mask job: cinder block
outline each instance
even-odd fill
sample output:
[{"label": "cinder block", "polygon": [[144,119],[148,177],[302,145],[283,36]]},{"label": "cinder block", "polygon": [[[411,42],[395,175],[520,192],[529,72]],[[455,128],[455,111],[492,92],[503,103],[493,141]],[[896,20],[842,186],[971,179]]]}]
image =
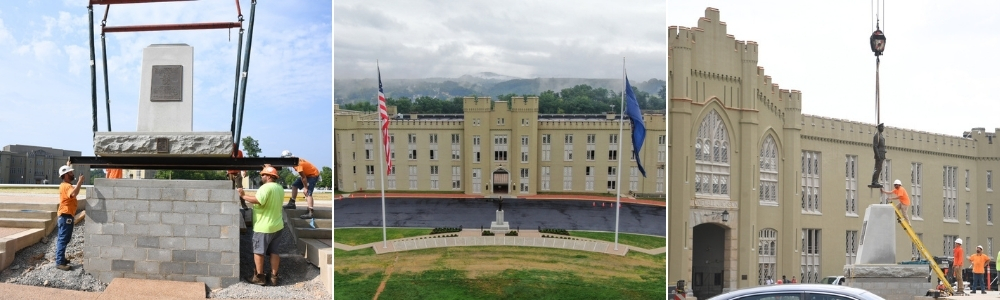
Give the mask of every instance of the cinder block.
[{"label": "cinder block", "polygon": [[217,289],[221,287],[220,277],[202,276],[197,276],[195,281],[202,282],[209,288],[212,289]]},{"label": "cinder block", "polygon": [[142,224],[140,225],[130,225],[125,227],[125,234],[128,235],[148,235],[149,233],[149,225]]},{"label": "cinder block", "polygon": [[100,252],[101,248],[100,247],[92,246],[85,246],[83,252],[84,257],[87,258],[93,258],[100,257]]},{"label": "cinder block", "polygon": [[[103,227],[96,223],[95,226],[86,226],[85,229],[84,233],[87,234],[101,234],[102,232],[101,228],[102,229]],[[95,224],[91,222],[95,222],[97,221],[92,221],[87,223],[91,224]]]},{"label": "cinder block", "polygon": [[160,199],[167,200],[185,200],[186,196],[186,191],[182,188],[163,188],[161,191],[162,194]]},{"label": "cinder block", "polygon": [[[220,202],[221,208],[221,214],[226,215],[239,215],[241,210],[239,209],[241,208],[238,203],[234,202],[235,203],[230,203],[222,202],[221,204]],[[252,204],[248,204],[249,207]]]},{"label": "cinder block", "polygon": [[221,253],[221,259],[220,263],[223,264],[238,264],[239,262],[239,253],[237,252],[225,251]]},{"label": "cinder block", "polygon": [[112,259],[101,258],[97,257],[88,257],[88,262],[85,266],[86,269],[91,272],[110,271],[112,270]]},{"label": "cinder block", "polygon": [[149,224],[149,236],[166,237],[173,236],[173,225],[165,224]]},{"label": "cinder block", "polygon": [[185,249],[185,239],[181,237],[160,237],[159,244],[161,249],[180,250]]},{"label": "cinder block", "polygon": [[173,206],[172,201],[166,201],[162,200],[158,201],[153,200],[155,201],[150,201],[150,204],[149,211],[154,212],[172,212]]},{"label": "cinder block", "polygon": [[113,236],[106,234],[95,234],[90,236],[86,238],[85,243],[86,246],[92,246],[99,247],[108,246],[112,246],[113,240]]},{"label": "cinder block", "polygon": [[137,237],[136,246],[140,248],[160,248],[160,237],[141,236]]},{"label": "cinder block", "polygon": [[208,214],[196,213],[190,213],[184,215],[185,220],[185,224],[190,225],[208,225]]},{"label": "cinder block", "polygon": [[[161,188],[154,188],[148,187],[150,188],[138,188],[138,195],[137,199],[142,200],[157,200],[161,199]],[[148,206],[147,209],[148,211]]]},{"label": "cinder block", "polygon": [[179,236],[177,237],[184,236],[193,236],[195,232],[196,227],[195,226],[197,225],[171,225],[173,226],[174,236]]},{"label": "cinder block", "polygon": [[161,223],[160,217],[162,213],[158,212],[139,212],[136,214],[137,224],[157,224]]},{"label": "cinder block", "polygon": [[220,226],[197,225],[196,230],[195,237],[215,238],[219,238],[221,234]]},{"label": "cinder block", "polygon": [[155,280],[167,280],[166,275],[160,274],[144,274],[146,275],[146,279]]},{"label": "cinder block", "polygon": [[120,247],[102,247],[100,251],[100,257],[106,259],[110,259],[121,260],[123,253],[123,249]]},{"label": "cinder block", "polygon": [[221,214],[221,202],[196,202],[196,211],[199,213],[203,213],[211,215],[214,214]]},{"label": "cinder block", "polygon": [[136,211],[120,210],[122,211],[115,211],[113,216],[113,220],[115,223],[132,224],[136,224]]},{"label": "cinder block", "polygon": [[192,201],[208,201],[209,197],[209,189],[192,189],[190,188],[186,190],[186,196],[185,200]]},{"label": "cinder block", "polygon": [[239,239],[239,230],[237,226],[222,226],[220,229],[220,234],[221,238],[232,239]]},{"label": "cinder block", "polygon": [[[102,229],[103,234],[115,235],[119,235],[124,234],[125,230],[124,229],[125,227],[123,223],[106,223],[104,224],[99,224]],[[91,224],[94,225],[99,225],[97,224]]]},{"label": "cinder block", "polygon": [[[132,200],[125,203],[125,210],[129,211],[138,212],[149,212],[150,200]],[[158,199],[152,199],[155,200],[160,200]]]},{"label": "cinder block", "polygon": [[232,276],[234,271],[234,265],[209,264],[209,271],[210,269],[209,275],[214,276]]},{"label": "cinder block", "polygon": [[114,198],[119,199],[126,200],[137,199],[137,188],[133,187],[123,187],[116,186],[114,189]]},{"label": "cinder block", "polygon": [[184,214],[197,213],[197,202],[189,201],[173,201],[173,212]]},{"label": "cinder block", "polygon": [[232,189],[211,189],[209,196],[209,202],[232,202],[237,201],[237,192]]},{"label": "cinder block", "polygon": [[186,249],[191,250],[209,250],[209,239],[205,238],[189,237],[185,239]]},{"label": "cinder block", "polygon": [[235,284],[239,283],[240,281],[238,277],[220,277],[220,288],[225,288]]},{"label": "cinder block", "polygon": [[209,240],[209,250],[214,251],[233,251],[239,249],[237,244],[237,247],[232,247],[231,239],[214,238]]},{"label": "cinder block", "polygon": [[235,226],[238,226],[238,222],[236,221],[237,215],[225,215],[218,213],[209,216],[209,225]]},{"label": "cinder block", "polygon": [[129,260],[139,261],[143,261],[147,259],[147,249],[141,248],[124,248],[122,259]]},{"label": "cinder block", "polygon": [[116,199],[106,199],[101,202],[104,202],[104,210],[110,214],[116,211],[120,211],[125,210],[125,203],[130,200]]},{"label": "cinder block", "polygon": [[166,275],[173,274],[183,274],[184,268],[184,262],[162,262],[160,265],[160,274]]},{"label": "cinder block", "polygon": [[124,272],[127,274],[135,271],[135,261],[116,259],[112,261],[112,271],[119,271]]},{"label": "cinder block", "polygon": [[178,262],[193,262],[191,263],[197,262],[196,251],[190,250],[172,250],[173,254],[173,261]]},{"label": "cinder block", "polygon": [[180,213],[168,213],[166,212],[161,214],[161,222],[164,224],[184,224],[184,214]]},{"label": "cinder block", "polygon": [[135,247],[136,243],[136,237],[134,236],[120,235],[114,235],[113,237],[113,241],[112,245],[114,246],[121,247]]},{"label": "cinder block", "polygon": [[216,264],[221,264],[221,253],[214,251],[197,251],[197,262],[201,263]]},{"label": "cinder block", "polygon": [[208,265],[199,263],[190,262],[186,262],[185,265],[184,274],[189,275],[208,275]]},{"label": "cinder block", "polygon": [[167,276],[167,280],[176,281],[194,282],[195,280],[195,276],[193,275],[177,274],[168,274]]},{"label": "cinder block", "polygon": [[151,261],[155,261],[164,262],[171,261],[173,260],[172,255],[172,250],[158,249],[148,249],[147,256],[147,260]]},{"label": "cinder block", "polygon": [[104,283],[109,283],[115,278],[123,278],[125,273],[121,272],[106,271],[104,272],[99,272],[99,274],[97,274],[97,279]]},{"label": "cinder block", "polygon": [[158,274],[160,267],[161,262],[139,261],[135,262],[135,272],[143,274]]}]

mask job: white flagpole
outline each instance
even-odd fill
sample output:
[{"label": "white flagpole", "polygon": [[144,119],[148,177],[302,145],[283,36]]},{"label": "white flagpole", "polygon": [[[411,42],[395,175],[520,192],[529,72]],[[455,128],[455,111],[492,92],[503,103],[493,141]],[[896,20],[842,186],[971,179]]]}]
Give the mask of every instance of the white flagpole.
[{"label": "white flagpole", "polygon": [[[383,249],[387,248],[386,227],[385,198],[385,179],[384,181],[385,174],[388,170],[385,169],[386,150],[388,149],[384,134],[386,133],[381,128],[383,120],[382,119],[381,112],[379,112],[379,122],[377,122],[377,130],[380,134],[380,143],[382,147],[380,152],[382,157],[380,160],[380,176],[382,216],[383,242]],[[381,106],[381,100],[377,98],[380,96],[377,93],[376,106]],[[384,121],[388,123],[388,120]]]},{"label": "white flagpole", "polygon": [[620,121],[618,141],[619,146],[618,153],[618,161],[616,185],[616,201],[617,207],[616,207],[615,230],[615,241],[614,250],[618,251],[618,236],[619,226],[620,204],[621,170],[621,161],[623,156],[622,148],[623,140],[622,135],[623,131],[624,115],[625,107],[624,98],[627,91],[625,91],[625,60],[623,56],[623,80],[622,87],[623,85],[621,104],[621,110],[619,116]]}]

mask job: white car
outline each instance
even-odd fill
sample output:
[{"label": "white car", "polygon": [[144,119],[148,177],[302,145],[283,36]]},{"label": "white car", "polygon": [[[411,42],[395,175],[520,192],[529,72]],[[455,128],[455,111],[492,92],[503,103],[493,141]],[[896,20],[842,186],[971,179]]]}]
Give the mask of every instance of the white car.
[{"label": "white car", "polygon": [[820,282],[822,284],[843,285],[845,284],[846,278],[843,276],[828,276],[823,278]]}]

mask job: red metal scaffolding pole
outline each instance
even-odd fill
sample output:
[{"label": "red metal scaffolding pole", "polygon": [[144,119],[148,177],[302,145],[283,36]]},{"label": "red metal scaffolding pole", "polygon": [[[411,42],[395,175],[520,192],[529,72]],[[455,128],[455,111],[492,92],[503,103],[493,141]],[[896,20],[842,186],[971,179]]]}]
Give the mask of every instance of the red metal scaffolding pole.
[{"label": "red metal scaffolding pole", "polygon": [[137,4],[145,3],[168,2],[194,1],[194,0],[90,0],[90,5],[99,5],[122,4]]}]

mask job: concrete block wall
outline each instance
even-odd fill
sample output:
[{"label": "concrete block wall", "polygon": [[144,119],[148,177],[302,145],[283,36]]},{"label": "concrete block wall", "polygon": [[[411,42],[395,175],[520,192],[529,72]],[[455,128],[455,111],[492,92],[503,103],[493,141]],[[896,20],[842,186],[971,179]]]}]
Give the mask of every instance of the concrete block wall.
[{"label": "concrete block wall", "polygon": [[202,282],[214,289],[228,286],[239,282],[240,211],[236,192],[231,188],[231,181],[175,180],[118,180],[101,178],[95,180],[94,186],[87,191],[86,228],[84,235],[84,269],[105,283],[110,283],[113,278],[134,278]]}]

